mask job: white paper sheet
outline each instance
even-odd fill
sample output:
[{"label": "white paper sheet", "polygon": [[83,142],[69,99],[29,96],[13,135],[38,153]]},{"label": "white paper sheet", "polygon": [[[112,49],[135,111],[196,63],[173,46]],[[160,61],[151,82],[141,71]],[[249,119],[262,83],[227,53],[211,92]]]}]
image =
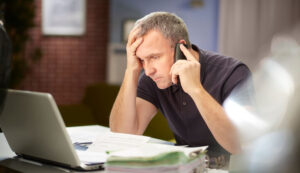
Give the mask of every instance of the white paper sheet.
[{"label": "white paper sheet", "polygon": [[81,127],[82,126],[74,127],[69,127],[68,126],[67,131],[70,137],[72,142],[75,143],[75,142],[79,143],[94,142],[99,134],[100,134],[104,133],[109,132],[109,128],[96,125],[89,125],[91,126],[87,126]]},{"label": "white paper sheet", "polygon": [[107,154],[102,152],[103,153],[99,152],[94,152],[82,151],[76,150],[76,151],[81,162],[86,163],[84,164],[99,163],[105,163],[108,157],[108,155]]},{"label": "white paper sheet", "polygon": [[95,141],[89,146],[88,151],[93,152],[109,152],[121,150],[130,148],[137,147],[148,142],[150,138],[151,137],[137,135],[133,135],[120,133],[106,132],[108,133],[105,133],[98,135]]}]

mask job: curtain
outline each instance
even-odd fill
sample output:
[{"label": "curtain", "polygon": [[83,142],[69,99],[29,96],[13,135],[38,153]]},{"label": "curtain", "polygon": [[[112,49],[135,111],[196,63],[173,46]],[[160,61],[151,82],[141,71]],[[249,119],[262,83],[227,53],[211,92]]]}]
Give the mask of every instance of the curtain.
[{"label": "curtain", "polygon": [[262,57],[265,57],[270,47],[270,42],[275,35],[293,28],[300,20],[300,0],[220,0],[219,15],[219,32],[218,51],[222,54],[234,57],[241,60],[249,66],[251,70],[254,70]]}]

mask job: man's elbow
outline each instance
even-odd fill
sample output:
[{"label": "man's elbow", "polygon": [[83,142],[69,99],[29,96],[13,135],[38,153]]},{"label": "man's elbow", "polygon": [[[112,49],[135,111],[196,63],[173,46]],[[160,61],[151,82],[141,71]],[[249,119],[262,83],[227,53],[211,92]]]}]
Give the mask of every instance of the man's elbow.
[{"label": "man's elbow", "polygon": [[241,153],[242,149],[241,148],[241,144],[238,142],[237,142],[233,144],[229,147],[228,147],[227,151],[232,154],[237,154]]},{"label": "man's elbow", "polygon": [[109,127],[112,132],[116,131],[116,126],[113,120],[113,116],[111,112],[109,119]]},{"label": "man's elbow", "polygon": [[110,128],[111,133],[112,132],[119,133],[123,133],[137,135],[143,135],[141,134],[136,130],[121,128]]},{"label": "man's elbow", "polygon": [[109,123],[109,127],[111,132],[118,132],[118,129],[115,127],[117,126],[115,126],[111,123]]},{"label": "man's elbow", "polygon": [[240,154],[241,152],[241,148],[237,148],[232,150],[229,152],[232,154]]},{"label": "man's elbow", "polygon": [[140,133],[138,129],[133,126],[129,126],[124,122],[118,123],[110,120],[109,124],[110,130],[111,132],[120,133],[124,133],[138,135],[142,135],[142,133]]},{"label": "man's elbow", "polygon": [[120,133],[126,133],[126,130],[123,128],[122,128],[114,123],[110,122],[109,125],[110,130],[111,132]]},{"label": "man's elbow", "polygon": [[117,120],[116,122],[114,119],[114,117],[111,113],[109,121],[109,127],[111,132],[121,133],[125,133],[124,132],[122,129],[122,124],[119,124]]}]

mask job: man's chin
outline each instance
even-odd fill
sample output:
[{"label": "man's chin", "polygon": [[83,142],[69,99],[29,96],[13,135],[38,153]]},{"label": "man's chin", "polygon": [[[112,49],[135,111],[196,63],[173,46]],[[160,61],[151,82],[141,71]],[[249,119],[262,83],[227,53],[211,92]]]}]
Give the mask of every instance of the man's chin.
[{"label": "man's chin", "polygon": [[172,84],[172,82],[167,82],[169,83],[165,82],[164,83],[158,82],[160,83],[156,83],[156,86],[160,89],[165,89],[171,86]]}]

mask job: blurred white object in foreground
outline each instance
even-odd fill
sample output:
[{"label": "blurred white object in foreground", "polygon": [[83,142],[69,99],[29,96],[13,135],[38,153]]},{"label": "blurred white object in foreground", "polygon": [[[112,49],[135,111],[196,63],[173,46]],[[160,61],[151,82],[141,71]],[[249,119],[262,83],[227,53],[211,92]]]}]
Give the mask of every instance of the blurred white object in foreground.
[{"label": "blurred white object in foreground", "polygon": [[226,112],[237,128],[243,149],[243,153],[232,157],[230,165],[231,172],[294,172],[299,171],[298,161],[299,154],[299,138],[298,132],[300,124],[299,117],[300,111],[299,107],[300,103],[299,93],[300,79],[300,43],[293,37],[287,35],[274,37],[272,41],[270,55],[261,61],[260,67],[254,72],[252,80],[250,79],[243,85],[234,91],[224,103],[224,107]]}]

